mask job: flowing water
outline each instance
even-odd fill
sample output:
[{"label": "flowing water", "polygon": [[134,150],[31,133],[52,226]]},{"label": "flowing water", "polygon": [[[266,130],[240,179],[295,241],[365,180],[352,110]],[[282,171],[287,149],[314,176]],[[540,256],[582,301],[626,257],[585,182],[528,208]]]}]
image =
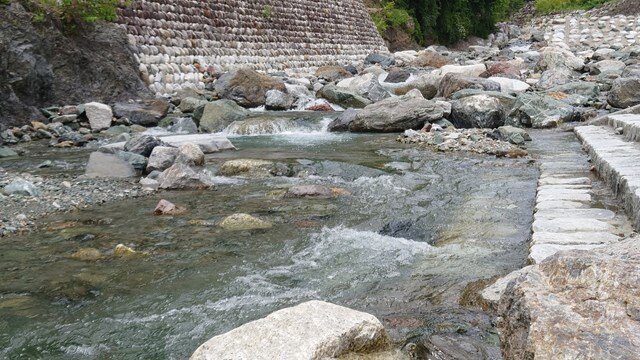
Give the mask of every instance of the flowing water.
[{"label": "flowing water", "polygon": [[[240,150],[214,154],[207,159],[212,173],[228,159],[248,158],[273,160],[292,171],[296,176],[240,179],[218,177],[216,190],[169,192],[42,219],[44,230],[28,235],[0,239],[0,359],[186,359],[197,346],[211,337],[280,309],[311,299],[321,299],[374,314],[381,319],[400,348],[409,342],[418,343],[418,357],[431,357],[439,349],[462,358],[500,358],[498,339],[489,315],[464,301],[467,285],[515,270],[525,265],[538,169],[525,159],[501,159],[465,153],[438,153],[397,143],[394,135],[338,135],[315,131],[301,133],[284,126],[285,134],[262,136],[241,136],[230,138]],[[275,224],[268,230],[228,232],[214,224],[232,213],[249,213]],[[283,198],[284,189],[296,184],[322,184],[346,190],[336,197],[327,199]],[[182,216],[152,216],[153,207],[161,197],[189,208]],[[98,248],[106,257],[91,263],[70,258],[71,253],[86,247]],[[110,251],[121,242],[148,255],[126,259],[109,256]]]}]

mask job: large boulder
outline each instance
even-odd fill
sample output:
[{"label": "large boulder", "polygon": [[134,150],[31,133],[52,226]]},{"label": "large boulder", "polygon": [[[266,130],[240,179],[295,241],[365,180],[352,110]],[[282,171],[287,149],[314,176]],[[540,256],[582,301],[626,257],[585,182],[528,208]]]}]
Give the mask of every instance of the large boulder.
[{"label": "large boulder", "polygon": [[501,77],[505,77],[515,79],[519,79],[521,75],[520,71],[520,67],[511,62],[498,62],[489,66],[486,71],[479,75],[481,77],[486,78],[498,76]]},{"label": "large boulder", "polygon": [[446,65],[442,67],[438,70],[439,75],[444,75],[452,73],[470,77],[478,77],[486,71],[486,66],[483,64],[476,64],[472,65]]},{"label": "large boulder", "polygon": [[629,239],[616,244],[588,251],[570,251],[560,252],[539,264],[524,268],[506,287],[498,306],[499,321],[498,326],[505,359],[636,359],[640,353],[640,254],[636,239]]},{"label": "large boulder", "polygon": [[503,107],[501,102],[498,98],[483,94],[479,94],[452,101],[452,111],[449,119],[457,128],[496,128],[505,125],[506,115],[508,110]]},{"label": "large boulder", "polygon": [[337,87],[337,85],[329,84],[324,86],[318,91],[317,96],[325,99],[330,102],[345,108],[362,108],[372,103],[370,100],[352,91],[342,88]]},{"label": "large boulder", "polygon": [[576,73],[566,68],[561,67],[547,70],[543,72],[540,78],[536,84],[536,87],[541,90],[547,90],[554,87],[572,82],[576,76]]},{"label": "large boulder", "polygon": [[165,145],[159,138],[149,135],[140,135],[132,138],[124,144],[124,151],[125,151],[141,155],[147,157],[149,157],[155,147]]},{"label": "large boulder", "polygon": [[131,123],[144,126],[156,126],[160,120],[166,116],[169,110],[169,102],[163,99],[154,99],[156,100],[151,100],[131,102],[121,102],[114,104],[113,111],[116,118],[127,118]]},{"label": "large boulder", "polygon": [[530,87],[530,85],[520,80],[503,77],[489,77],[488,80],[493,81],[499,84],[502,92],[511,93],[519,93],[527,91]]},{"label": "large boulder", "polygon": [[351,108],[346,110],[328,125],[328,131],[333,132],[344,132],[349,130],[349,126],[355,119],[359,111]]},{"label": "large boulder", "polygon": [[611,89],[608,95],[607,100],[611,106],[618,108],[626,108],[640,104],[640,78],[622,78],[614,81]]},{"label": "large boulder", "polygon": [[339,81],[346,78],[349,78],[353,75],[343,67],[335,65],[330,65],[326,66],[319,67],[316,71],[315,76],[320,79],[322,79],[331,82]]},{"label": "large boulder", "polygon": [[265,104],[267,110],[287,110],[291,108],[293,104],[294,100],[293,96],[287,93],[278,90],[273,89],[266,92],[266,100]]},{"label": "large boulder", "polygon": [[598,75],[604,73],[614,74],[621,75],[626,67],[625,63],[619,60],[602,60],[590,65],[590,73],[593,75]]},{"label": "large boulder", "polygon": [[561,123],[579,120],[579,113],[571,106],[563,102],[543,94],[535,93],[525,93],[519,95],[513,108],[509,116],[513,122],[509,125],[528,126],[536,128],[546,128],[555,127]]},{"label": "large boulder", "polygon": [[550,69],[563,68],[574,71],[581,71],[584,66],[584,61],[576,56],[571,51],[558,47],[546,47],[539,50],[539,54],[540,56],[536,65],[536,70],[541,71],[545,71]]},{"label": "large boulder", "polygon": [[444,117],[444,109],[435,102],[424,98],[418,90],[413,90],[405,95],[386,99],[366,107],[358,113],[349,127],[350,131],[359,132],[400,132],[409,129],[419,129],[423,127],[426,122],[435,121]]},{"label": "large boulder", "polygon": [[148,159],[146,171],[149,173],[153,171],[163,171],[170,167],[174,162],[178,154],[178,149],[173,147],[161,146],[156,146],[153,150]]},{"label": "large boulder", "polygon": [[98,131],[108,129],[111,125],[113,114],[111,107],[107,105],[96,102],[91,102],[83,105],[84,110],[84,114],[89,122],[92,131]]},{"label": "large boulder", "polygon": [[465,89],[478,89],[488,91],[501,91],[500,83],[483,78],[467,76],[455,73],[449,73],[444,76],[440,82],[438,93],[439,96],[447,98],[456,92]]},{"label": "large boulder", "polygon": [[547,93],[561,93],[571,95],[581,95],[593,100],[597,99],[600,94],[600,89],[597,83],[592,82],[580,81],[576,81],[552,87],[547,90]]},{"label": "large boulder", "polygon": [[410,66],[419,67],[427,67],[440,68],[448,64],[449,64],[449,59],[446,57],[434,51],[425,50],[419,52],[417,57],[412,61],[411,60]]},{"label": "large boulder", "polygon": [[235,101],[239,105],[245,107],[256,107],[265,105],[267,91],[274,89],[279,90],[283,92],[287,91],[284,83],[280,80],[247,68],[241,68],[226,73],[219,78],[215,83],[214,87],[215,91],[220,98],[227,99]]},{"label": "large boulder", "polygon": [[199,347],[189,360],[249,359],[262,360],[282,359],[299,360],[316,360],[336,358],[349,353],[366,353],[384,350],[389,346],[389,339],[380,321],[372,315],[321,301],[309,301],[296,306],[277,311],[264,318],[251,322],[224,334],[214,337]]},{"label": "large boulder", "polygon": [[385,88],[381,86],[376,75],[372,73],[341,80],[337,85],[337,87],[345,89],[360,95],[374,102],[377,102],[389,97],[390,95]]},{"label": "large boulder", "polygon": [[425,99],[430,99],[434,98],[437,94],[438,90],[442,77],[437,75],[429,74],[424,74],[417,77],[412,80],[402,83],[393,86],[392,90],[395,95],[404,95],[410,91],[414,89],[419,90]]},{"label": "large boulder", "polygon": [[369,54],[365,59],[365,64],[373,65],[378,64],[383,67],[388,67],[394,65],[395,65],[395,59],[392,55],[376,53],[372,53],[374,54]]},{"label": "large boulder", "polygon": [[238,105],[234,101],[228,100],[220,100],[208,103],[196,109],[193,116],[196,121],[199,125],[201,131],[214,133],[223,131],[228,125],[236,121],[244,119],[250,112]]},{"label": "large boulder", "polygon": [[192,143],[186,143],[179,146],[177,155],[175,161],[181,163],[191,166],[203,166],[205,162],[205,155],[199,146]]},{"label": "large boulder", "polygon": [[206,189],[213,186],[212,182],[202,173],[196,171],[187,164],[183,162],[175,162],[173,165],[164,171],[158,176],[159,188],[164,189],[172,189],[176,190],[187,189]]}]

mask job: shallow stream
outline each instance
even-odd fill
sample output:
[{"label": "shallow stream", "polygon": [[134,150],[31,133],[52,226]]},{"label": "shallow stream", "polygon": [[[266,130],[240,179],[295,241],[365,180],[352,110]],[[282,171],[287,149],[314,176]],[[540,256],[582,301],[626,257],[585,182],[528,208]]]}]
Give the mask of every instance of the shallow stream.
[{"label": "shallow stream", "polygon": [[[265,159],[280,162],[295,170],[295,176],[243,179],[218,177],[216,190],[163,193],[43,219],[42,232],[0,239],[0,359],[186,359],[196,347],[213,336],[275,311],[311,299],[320,299],[368,312],[381,319],[400,349],[410,342],[417,344],[412,351],[422,358],[437,358],[438,352],[459,358],[500,359],[499,341],[489,316],[466,297],[465,287],[477,281],[492,278],[522,267],[526,261],[538,169],[526,159],[504,159],[464,153],[438,153],[395,142],[395,135],[340,135],[323,133],[231,137],[238,150],[210,155],[207,166],[214,172],[225,160],[243,158]],[[215,224],[232,213],[248,213],[275,224],[268,230],[228,232]],[[327,199],[306,199],[282,197],[283,191],[294,184],[322,184],[342,189],[340,196]],[[160,198],[185,206],[189,212],[180,216],[153,216],[153,209]],[[108,256],[119,242],[149,254],[127,259]],[[79,249],[91,247],[101,251],[105,258],[90,263],[69,257]]]}]

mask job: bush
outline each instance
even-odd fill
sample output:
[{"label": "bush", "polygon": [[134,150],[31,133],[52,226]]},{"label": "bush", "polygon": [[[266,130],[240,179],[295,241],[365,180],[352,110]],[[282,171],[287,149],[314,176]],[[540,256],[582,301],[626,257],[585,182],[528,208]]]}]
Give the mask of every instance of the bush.
[{"label": "bush", "polygon": [[496,0],[493,6],[493,12],[495,21],[499,22],[508,20],[510,16],[524,6],[524,0]]},{"label": "bush", "polygon": [[400,28],[413,31],[414,27],[414,19],[405,9],[397,8],[394,1],[389,1],[384,3],[381,9],[373,13],[372,16],[374,22],[379,32],[384,33],[389,27]]},{"label": "bush", "polygon": [[578,10],[583,9],[587,10],[592,8],[606,3],[611,0],[536,0],[535,5],[538,12],[544,13],[548,13],[561,11],[568,10]]},{"label": "bush", "polygon": [[109,21],[114,21],[117,17],[117,9],[123,2],[120,0],[27,0],[27,7],[35,13],[36,19],[43,18],[48,15],[52,16],[73,28],[79,25],[87,23],[92,23],[100,20]]}]

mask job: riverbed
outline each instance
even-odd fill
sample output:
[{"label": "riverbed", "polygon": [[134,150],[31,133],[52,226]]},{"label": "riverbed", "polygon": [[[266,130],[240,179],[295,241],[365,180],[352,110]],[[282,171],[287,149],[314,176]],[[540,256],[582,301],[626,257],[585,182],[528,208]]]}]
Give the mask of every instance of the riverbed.
[{"label": "riverbed", "polygon": [[[225,160],[247,158],[272,160],[290,173],[266,178],[215,177],[217,188],[205,191],[163,192],[142,198],[124,200],[86,210],[41,218],[38,232],[0,239],[0,357],[16,359],[46,358],[57,359],[113,358],[122,359],[184,359],[209,338],[279,309],[312,299],[321,299],[374,314],[384,323],[399,350],[411,342],[421,357],[442,349],[471,358],[500,359],[500,344],[490,315],[468,298],[467,290],[474,283],[508,273],[526,265],[538,169],[528,158],[506,159],[467,153],[441,153],[395,142],[396,135],[311,134],[290,133],[270,136],[239,136],[230,138],[239,151],[217,153],[207,158],[207,166],[213,174]],[[228,232],[215,224],[232,213],[248,213],[275,224],[267,230]],[[286,188],[298,184],[321,184],[337,189],[334,197],[317,199],[283,197]],[[153,208],[161,198],[186,207],[187,214],[176,216],[153,216]],[[97,261],[80,261],[70,255],[82,248],[96,248],[105,256]],[[127,259],[109,256],[119,242],[145,254]]]}]

